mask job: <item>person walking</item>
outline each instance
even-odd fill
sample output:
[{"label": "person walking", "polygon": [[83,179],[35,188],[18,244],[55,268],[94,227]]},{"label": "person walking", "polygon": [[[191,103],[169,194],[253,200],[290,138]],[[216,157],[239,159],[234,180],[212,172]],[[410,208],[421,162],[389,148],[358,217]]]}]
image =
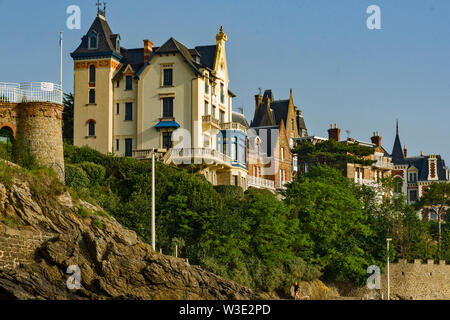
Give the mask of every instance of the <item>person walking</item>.
[{"label": "person walking", "polygon": [[297,299],[297,295],[299,291],[299,286],[297,280],[294,284],[294,299]]}]

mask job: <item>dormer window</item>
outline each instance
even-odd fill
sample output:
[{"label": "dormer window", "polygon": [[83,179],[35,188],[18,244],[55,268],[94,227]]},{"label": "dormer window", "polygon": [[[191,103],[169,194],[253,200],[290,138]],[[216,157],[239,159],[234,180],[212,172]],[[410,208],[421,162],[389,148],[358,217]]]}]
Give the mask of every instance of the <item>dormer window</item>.
[{"label": "dormer window", "polygon": [[116,51],[120,52],[120,39],[119,36],[116,40]]},{"label": "dormer window", "polygon": [[200,58],[201,57],[197,56],[195,57],[196,63],[200,64]]},{"label": "dormer window", "polygon": [[92,32],[88,37],[88,49],[97,49],[98,47],[98,37],[96,33],[94,32]]}]

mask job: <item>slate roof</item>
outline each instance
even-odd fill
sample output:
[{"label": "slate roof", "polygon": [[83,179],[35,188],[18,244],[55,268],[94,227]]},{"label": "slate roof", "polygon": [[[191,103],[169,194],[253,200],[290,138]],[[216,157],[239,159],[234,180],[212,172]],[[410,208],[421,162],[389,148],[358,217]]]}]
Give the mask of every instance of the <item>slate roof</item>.
[{"label": "slate roof", "polygon": [[[113,43],[112,38],[115,38],[119,35],[113,34],[108,24],[104,19],[97,16],[85,36],[82,37],[82,41],[80,45],[70,56],[75,57],[78,55],[98,53],[107,53],[111,52],[121,56],[121,52],[117,51],[116,48],[115,43]],[[97,33],[98,39],[98,45],[97,49],[88,49],[88,36],[93,31]]]},{"label": "slate roof", "polygon": [[200,54],[201,64],[206,67],[210,69],[214,68],[215,57],[216,53],[216,45],[211,45],[207,46],[199,46],[195,47],[196,51]]},{"label": "slate roof", "polygon": [[301,117],[297,117],[297,126],[300,130],[301,129],[307,130],[305,122],[303,116],[299,116]]},{"label": "slate roof", "polygon": [[400,140],[398,128],[398,121],[397,124],[396,135],[391,158],[392,156],[392,163],[396,165],[406,164],[402,147]]},{"label": "slate roof", "polygon": [[[408,169],[413,166],[418,169],[419,173],[418,174],[418,181],[428,181],[429,170],[429,166],[428,162],[429,156],[423,157],[415,157],[405,158],[404,161],[405,164],[408,164]],[[437,155],[437,173],[439,181],[447,181],[445,166],[445,161],[440,157],[442,156]]]},{"label": "slate roof", "polygon": [[[396,132],[396,136],[392,153],[392,162],[396,165],[408,165],[408,169],[413,166],[418,169],[418,181],[428,181],[429,169],[429,156],[411,157],[407,157],[405,158],[400,140],[398,126],[398,121],[397,123]],[[436,169],[439,181],[447,181],[446,172],[446,167],[445,162],[440,155],[437,155],[437,167]]]},{"label": "slate roof", "polygon": [[[274,96],[271,90],[265,90],[262,100],[262,102],[255,114],[254,118],[251,125],[255,127],[264,126],[279,125],[282,119],[286,123],[287,116],[289,107],[289,100],[280,100],[274,101]],[[266,101],[269,97],[270,101],[270,110],[267,109],[266,105]]]},{"label": "slate roof", "polygon": [[244,115],[240,113],[233,111],[232,114],[232,122],[234,122],[239,123],[247,128],[249,127],[248,123]]}]

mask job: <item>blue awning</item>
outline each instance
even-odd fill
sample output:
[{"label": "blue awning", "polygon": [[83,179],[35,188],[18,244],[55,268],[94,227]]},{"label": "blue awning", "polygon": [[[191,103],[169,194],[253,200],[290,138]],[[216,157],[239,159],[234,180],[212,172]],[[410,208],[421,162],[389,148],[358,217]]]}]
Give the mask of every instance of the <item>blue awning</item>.
[{"label": "blue awning", "polygon": [[162,121],[156,125],[155,128],[159,129],[160,128],[178,128],[181,126],[175,121]]}]

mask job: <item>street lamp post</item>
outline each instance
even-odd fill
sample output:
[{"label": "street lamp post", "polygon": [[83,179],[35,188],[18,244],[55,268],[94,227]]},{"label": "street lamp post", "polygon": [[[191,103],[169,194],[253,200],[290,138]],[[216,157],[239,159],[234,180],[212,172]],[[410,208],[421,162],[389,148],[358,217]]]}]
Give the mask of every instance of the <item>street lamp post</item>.
[{"label": "street lamp post", "polygon": [[155,229],[155,149],[152,149],[152,244],[153,250],[156,250]]},{"label": "street lamp post", "polygon": [[390,238],[388,238],[386,239],[387,243],[387,300],[390,300],[390,262],[389,251],[390,247],[389,244],[392,239]]}]

